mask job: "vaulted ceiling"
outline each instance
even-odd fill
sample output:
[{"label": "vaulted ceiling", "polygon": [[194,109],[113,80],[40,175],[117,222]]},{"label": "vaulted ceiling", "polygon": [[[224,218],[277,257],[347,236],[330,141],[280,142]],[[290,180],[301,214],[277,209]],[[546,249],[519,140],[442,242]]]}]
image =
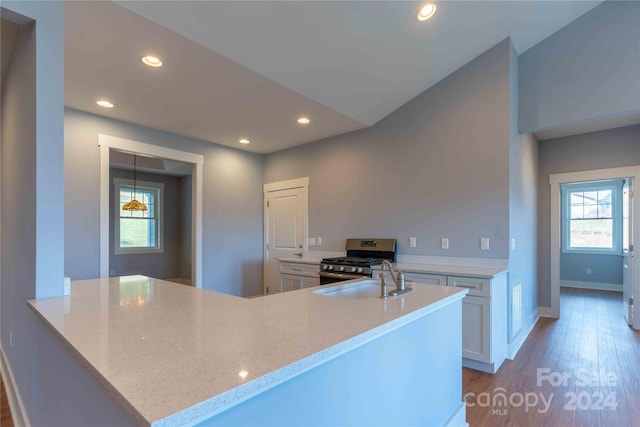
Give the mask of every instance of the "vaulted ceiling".
[{"label": "vaulted ceiling", "polygon": [[[439,1],[436,16],[422,23],[415,18],[420,2],[386,1],[283,1],[142,1],[141,2],[67,2],[65,20],[65,104],[70,107],[253,152],[266,153],[370,126],[506,37],[511,37],[518,53],[522,53],[600,3],[596,1]],[[165,66],[155,69],[143,65],[139,58],[149,54],[162,58]],[[109,99],[115,106],[109,110],[95,105],[99,98]],[[303,115],[312,119],[309,125],[299,125],[295,119]],[[239,145],[240,138],[250,139],[251,144]]]}]

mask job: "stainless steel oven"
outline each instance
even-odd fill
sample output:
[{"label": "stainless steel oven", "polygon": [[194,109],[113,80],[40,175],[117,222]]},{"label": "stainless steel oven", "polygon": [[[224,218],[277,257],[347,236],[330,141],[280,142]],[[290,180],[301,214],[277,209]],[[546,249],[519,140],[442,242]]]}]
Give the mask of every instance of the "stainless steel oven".
[{"label": "stainless steel oven", "polygon": [[381,264],[383,260],[387,259],[392,262],[396,261],[396,239],[359,239],[354,238],[346,240],[346,257],[325,258],[321,261],[320,270],[320,285],[324,285],[338,282],[348,280],[366,277],[371,277],[371,268],[372,266]]}]

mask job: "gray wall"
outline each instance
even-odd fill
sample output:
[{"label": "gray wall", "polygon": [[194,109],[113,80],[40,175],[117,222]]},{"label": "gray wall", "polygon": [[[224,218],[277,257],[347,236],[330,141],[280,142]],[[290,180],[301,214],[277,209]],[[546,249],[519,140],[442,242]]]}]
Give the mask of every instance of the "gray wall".
[{"label": "gray wall", "polygon": [[[241,296],[261,295],[263,226],[262,189],[263,162],[261,156],[165,132],[66,108],[64,117],[65,129],[65,240],[65,272],[74,279],[94,278],[99,276],[99,162],[98,133],[196,153],[204,155],[203,202],[203,288]],[[83,201],[79,206],[74,200]]]},{"label": "gray wall", "polygon": [[600,5],[522,54],[519,59],[520,85],[519,131],[523,133],[551,129],[584,122],[623,116],[640,112],[640,53],[638,49],[640,41],[640,2],[628,1],[606,1]]},{"label": "gray wall", "polygon": [[550,261],[549,257],[550,239],[550,195],[549,174],[583,171],[636,165],[640,164],[640,125],[639,125],[543,141],[539,142],[538,185],[538,248],[539,306],[550,307]]},{"label": "gray wall", "polygon": [[[22,23],[35,19],[20,29],[1,95],[1,202],[0,228],[1,232],[0,280],[1,330],[2,347],[32,425],[44,425],[58,418],[50,418],[46,415],[55,411],[61,412],[60,396],[65,395],[66,387],[63,383],[54,390],[44,385],[51,376],[52,365],[47,357],[52,349],[40,334],[44,327],[27,306],[27,299],[63,295],[64,224],[63,197],[63,122],[64,3],[59,2],[17,2],[3,1],[1,13],[3,18]],[[9,343],[9,331],[13,331],[13,344]],[[57,371],[60,376],[68,375],[69,371]],[[65,360],[74,359],[66,352]]]},{"label": "gray wall", "polygon": [[[266,155],[264,182],[272,182],[306,176],[310,177],[309,202],[309,236],[322,236],[323,244],[318,250],[343,250],[345,237],[391,237],[399,239],[399,254],[508,258],[509,219],[509,40],[505,40],[469,63],[370,128]],[[491,238],[490,251],[480,251],[479,237]],[[450,250],[440,250],[440,237],[450,237]],[[417,248],[408,248],[408,236],[417,236]]]},{"label": "gray wall", "polygon": [[[561,253],[560,260],[560,279],[570,281],[588,282],[610,284],[619,284],[621,290],[622,281],[623,263],[621,258],[617,255],[585,254]],[[587,274],[587,269],[591,269],[591,274]]]},{"label": "gray wall", "polygon": [[[161,279],[165,279],[182,277],[180,273],[183,236],[183,230],[191,234],[190,221],[188,227],[180,223],[184,217],[182,213],[182,179],[178,177],[138,172],[136,177],[140,181],[144,181],[164,184],[164,199],[161,205],[163,211],[161,225],[163,229],[164,241],[162,253],[135,254],[114,254],[114,209],[110,209],[110,227],[109,231],[110,241],[110,270],[114,271],[113,276],[120,276],[136,274],[140,274]],[[110,206],[114,206],[114,191],[113,178],[133,179],[133,171],[110,168]],[[191,191],[190,186],[187,191]]]},{"label": "gray wall", "polygon": [[[537,262],[536,237],[537,225],[536,204],[538,179],[537,175],[538,153],[538,142],[532,134],[519,134],[517,129],[518,117],[518,59],[515,49],[511,43],[510,48],[510,109],[509,184],[509,239],[515,239],[515,248],[510,246],[509,264],[508,295],[509,342],[513,341],[521,331],[537,318]],[[522,329],[515,329],[511,321],[512,317],[512,296],[513,286],[522,282]]]}]

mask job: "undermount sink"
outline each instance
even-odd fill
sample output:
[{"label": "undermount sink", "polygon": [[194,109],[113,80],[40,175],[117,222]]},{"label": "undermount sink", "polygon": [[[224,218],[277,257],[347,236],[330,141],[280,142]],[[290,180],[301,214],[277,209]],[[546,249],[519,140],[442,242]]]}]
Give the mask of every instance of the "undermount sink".
[{"label": "undermount sink", "polygon": [[367,279],[354,282],[341,284],[336,286],[331,286],[313,291],[315,293],[320,295],[356,299],[360,299],[376,297],[380,297],[381,291],[380,282],[375,279]]}]

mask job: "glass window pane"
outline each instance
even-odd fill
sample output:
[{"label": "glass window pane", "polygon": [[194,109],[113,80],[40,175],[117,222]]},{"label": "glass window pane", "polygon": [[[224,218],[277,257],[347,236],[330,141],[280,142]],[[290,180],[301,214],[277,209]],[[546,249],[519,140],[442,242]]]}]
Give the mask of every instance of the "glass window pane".
[{"label": "glass window pane", "polygon": [[150,239],[149,232],[150,228],[149,223],[154,221],[144,219],[126,218],[120,218],[120,247],[154,247],[148,242],[152,241],[155,242],[155,236]]},{"label": "glass window pane", "polygon": [[601,218],[611,218],[612,216],[612,205],[610,204],[599,204],[598,207],[598,217]]},{"label": "glass window pane", "polygon": [[579,206],[571,206],[571,219],[582,218],[583,218],[583,206],[581,205],[577,205]]},{"label": "glass window pane", "polygon": [[608,189],[610,190],[602,190],[598,191],[598,203],[609,203],[609,205],[612,201],[612,190]]},{"label": "glass window pane", "polygon": [[570,193],[571,197],[571,204],[574,205],[582,205],[583,203],[584,198],[583,197],[583,192],[572,192]]},{"label": "glass window pane", "polygon": [[589,219],[587,220],[580,220],[570,221],[570,227],[569,246],[572,248],[594,248],[613,249],[613,223],[611,219]]}]

